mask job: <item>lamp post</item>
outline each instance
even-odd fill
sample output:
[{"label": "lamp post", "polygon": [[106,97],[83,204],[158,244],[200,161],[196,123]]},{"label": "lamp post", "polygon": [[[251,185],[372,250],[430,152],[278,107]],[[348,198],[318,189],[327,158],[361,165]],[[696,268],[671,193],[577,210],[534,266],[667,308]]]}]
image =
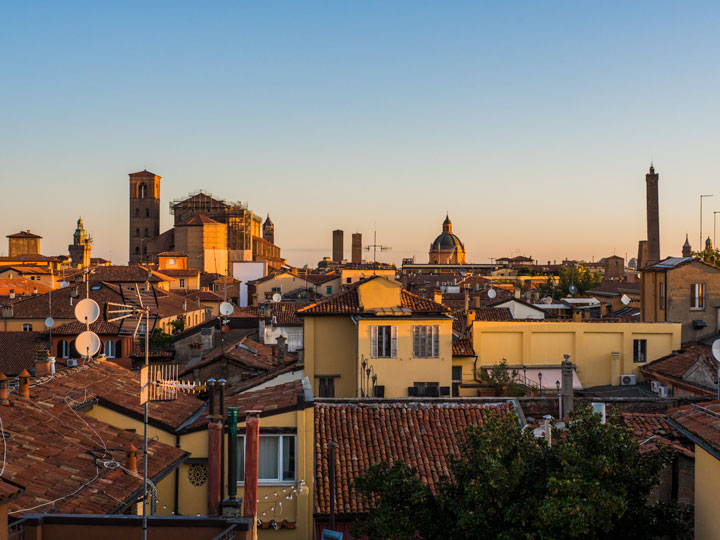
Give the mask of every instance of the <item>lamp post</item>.
[{"label": "lamp post", "polygon": [[702,233],[702,224],[703,198],[710,197],[714,196],[712,195],[700,195],[700,236],[699,249],[702,249],[703,242]]}]

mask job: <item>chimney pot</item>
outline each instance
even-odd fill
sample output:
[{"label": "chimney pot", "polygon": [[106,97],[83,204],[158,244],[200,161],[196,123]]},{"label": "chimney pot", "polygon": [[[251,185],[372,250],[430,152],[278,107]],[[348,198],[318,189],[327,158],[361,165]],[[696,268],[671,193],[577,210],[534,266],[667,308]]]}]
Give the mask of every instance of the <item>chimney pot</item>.
[{"label": "chimney pot", "polygon": [[26,369],[24,369],[20,372],[19,376],[19,393],[20,397],[28,398],[30,397],[29,390],[29,383],[30,375]]},{"label": "chimney pot", "polygon": [[8,387],[7,376],[3,373],[0,373],[0,405],[5,406],[9,406]]},{"label": "chimney pot", "polygon": [[131,444],[127,453],[127,457],[126,461],[125,468],[131,472],[137,473],[137,448]]}]

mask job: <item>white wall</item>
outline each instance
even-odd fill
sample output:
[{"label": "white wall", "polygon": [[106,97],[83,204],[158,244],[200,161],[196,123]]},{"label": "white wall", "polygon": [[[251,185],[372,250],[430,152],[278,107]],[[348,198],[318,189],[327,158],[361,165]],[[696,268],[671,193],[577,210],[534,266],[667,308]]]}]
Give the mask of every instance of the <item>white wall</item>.
[{"label": "white wall", "polygon": [[247,282],[263,277],[266,272],[266,263],[262,262],[233,262],[233,278],[240,281],[240,290],[239,307],[248,307],[248,293]]}]

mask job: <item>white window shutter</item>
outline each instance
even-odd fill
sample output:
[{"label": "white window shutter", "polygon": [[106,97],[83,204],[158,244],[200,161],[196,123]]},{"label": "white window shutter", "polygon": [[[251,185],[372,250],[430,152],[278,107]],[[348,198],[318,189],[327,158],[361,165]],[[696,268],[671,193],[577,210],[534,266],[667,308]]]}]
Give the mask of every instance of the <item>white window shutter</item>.
[{"label": "white window shutter", "polygon": [[396,326],[392,326],[391,351],[391,358],[396,358],[397,356],[397,333],[398,327]]},{"label": "white window shutter", "polygon": [[431,327],[433,336],[432,347],[432,357],[439,357],[439,326],[437,325]]},{"label": "white window shutter", "polygon": [[413,356],[418,358],[419,354],[419,344],[418,333],[419,327],[417,326],[413,326]]},{"label": "white window shutter", "polygon": [[378,358],[378,326],[371,326],[371,354],[372,358]]}]

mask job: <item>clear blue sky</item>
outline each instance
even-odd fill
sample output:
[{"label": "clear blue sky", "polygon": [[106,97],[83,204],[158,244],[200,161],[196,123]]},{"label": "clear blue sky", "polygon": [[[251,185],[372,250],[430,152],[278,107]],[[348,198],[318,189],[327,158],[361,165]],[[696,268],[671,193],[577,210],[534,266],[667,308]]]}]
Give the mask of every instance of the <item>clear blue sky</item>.
[{"label": "clear blue sky", "polygon": [[4,235],[28,228],[42,235],[45,254],[64,253],[80,214],[95,237],[95,253],[123,264],[127,258],[127,173],[146,168],[162,176],[163,229],[169,226],[168,201],[200,188],[230,200],[246,200],[258,214],[271,213],[278,241],[291,263],[314,262],[330,250],[332,228],[345,229],[349,256],[349,234],[358,230],[370,241],[376,223],[379,242],[394,246],[386,257],[397,260],[414,252],[422,262],[447,210],[473,262],[520,252],[543,260],[635,254],[638,239],[645,238],[644,175],[652,158],[660,175],[662,255],[678,254],[687,231],[694,246],[698,245],[698,194],[715,193],[705,206],[705,233],[712,232],[713,210],[720,210],[719,109],[720,4],[713,2],[56,2],[7,2],[0,4],[2,67],[0,90],[0,178],[3,196],[0,231]]}]

